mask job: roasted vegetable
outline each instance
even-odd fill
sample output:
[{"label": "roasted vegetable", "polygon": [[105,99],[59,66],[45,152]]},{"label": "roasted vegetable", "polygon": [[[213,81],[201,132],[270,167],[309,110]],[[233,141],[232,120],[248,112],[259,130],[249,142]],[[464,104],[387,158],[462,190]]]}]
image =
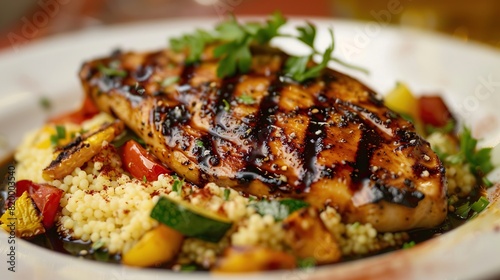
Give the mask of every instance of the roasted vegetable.
[{"label": "roasted vegetable", "polygon": [[160,174],[167,174],[171,173],[167,168],[163,166],[160,162],[155,156],[151,154],[145,149],[137,142],[133,140],[128,140],[121,149],[122,152],[121,155],[122,160],[124,169],[128,172],[134,177],[140,180],[155,181],[157,180]]},{"label": "roasted vegetable", "polygon": [[7,232],[15,231],[16,236],[24,238],[30,238],[36,235],[44,233],[45,229],[42,223],[42,218],[39,211],[36,207],[33,201],[28,194],[28,192],[24,192],[21,196],[17,198],[13,206],[9,207],[6,211],[0,218],[0,226]]},{"label": "roasted vegetable", "polygon": [[421,121],[426,125],[430,125],[434,127],[441,128],[447,126],[450,122],[454,123],[455,121],[450,111],[443,100],[440,96],[422,96],[418,98],[418,102],[416,106],[418,109],[418,114]]},{"label": "roasted vegetable", "polygon": [[182,234],[164,225],[160,224],[160,225],[146,233],[142,237],[130,250],[123,254],[122,261],[126,265],[143,267],[152,266],[170,261],[176,256],[182,246],[183,238]]},{"label": "roasted vegetable", "polygon": [[302,259],[311,258],[318,264],[334,263],[340,260],[342,253],[338,244],[334,237],[326,228],[323,224],[316,209],[312,208],[305,208],[291,214],[288,218],[283,221],[283,227],[286,232],[285,237],[285,242],[292,250],[296,256]]},{"label": "roasted vegetable", "polygon": [[43,219],[42,221],[45,228],[47,229],[51,228],[54,224],[55,219],[60,203],[61,198],[63,194],[63,191],[55,187],[51,186],[47,184],[36,184],[31,181],[27,180],[21,180],[16,183],[16,195],[20,197],[23,193],[27,192],[33,200],[40,211]]},{"label": "roasted vegetable", "polygon": [[296,265],[295,257],[284,252],[271,250],[271,249],[260,247],[230,247],[225,250],[222,258],[218,262],[216,266],[213,270],[215,272],[247,272],[271,270],[286,269],[293,269]]},{"label": "roasted vegetable", "polygon": [[225,218],[212,212],[202,209],[183,201],[175,201],[166,197],[161,197],[151,212],[151,217],[168,226],[178,231],[187,236],[198,238],[210,242],[218,242],[232,226],[232,222]]},{"label": "roasted vegetable", "polygon": [[123,122],[119,121],[115,121],[115,122],[102,125],[101,127],[97,129],[76,137],[74,140],[62,148],[55,151],[56,157],[42,172],[44,179],[49,180],[60,179],[71,173],[74,169],[81,166],[88,161],[101,150],[104,143],[111,142],[114,138],[122,132],[124,127]]},{"label": "roasted vegetable", "polygon": [[384,98],[384,102],[386,106],[398,113],[411,118],[413,120],[419,119],[417,98],[412,94],[407,85],[401,82],[398,82],[395,88],[388,93]]}]

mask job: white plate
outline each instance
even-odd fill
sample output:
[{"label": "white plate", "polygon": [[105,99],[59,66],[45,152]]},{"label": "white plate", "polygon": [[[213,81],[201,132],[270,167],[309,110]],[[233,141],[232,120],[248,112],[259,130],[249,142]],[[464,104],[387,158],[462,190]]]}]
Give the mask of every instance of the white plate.
[{"label": "white plate", "polygon": [[[327,27],[334,27],[336,42],[336,54],[352,63],[368,68],[372,72],[368,76],[355,72],[347,71],[380,92],[386,92],[393,87],[396,81],[404,81],[417,93],[441,93],[458,117],[473,127],[474,134],[483,138],[482,145],[496,145],[500,140],[500,114],[497,107],[500,102],[500,54],[497,50],[473,43],[465,44],[446,37],[414,30],[389,28],[378,24],[318,19],[311,19],[319,28],[321,41],[319,45],[325,47],[328,42]],[[116,47],[128,50],[150,50],[165,47],[168,36],[174,36],[198,27],[207,28],[214,24],[215,20],[197,18],[145,23],[89,30],[69,35],[55,37],[28,45],[19,49],[0,52],[0,74],[2,81],[0,88],[0,159],[11,153],[25,132],[38,126],[50,115],[76,108],[81,101],[82,95],[77,75],[82,61],[109,54]],[[322,267],[306,271],[283,272],[244,276],[243,278],[274,279],[365,279],[370,277],[376,279],[400,278],[411,279],[466,279],[500,275],[500,204],[497,200],[489,209],[465,226],[413,248],[349,263]],[[211,279],[217,276],[200,273],[192,274],[173,274],[167,271],[145,269],[141,270],[83,260],[52,252],[16,238],[16,273],[8,272],[7,255],[10,250],[6,234],[1,230],[0,239],[0,269],[3,279],[95,279]],[[50,112],[44,111],[38,103],[42,95],[51,99],[53,107]],[[300,52],[302,47],[288,41],[276,42],[289,51]],[[303,20],[295,19],[288,24],[288,29]],[[333,64],[336,69],[347,70]]]}]

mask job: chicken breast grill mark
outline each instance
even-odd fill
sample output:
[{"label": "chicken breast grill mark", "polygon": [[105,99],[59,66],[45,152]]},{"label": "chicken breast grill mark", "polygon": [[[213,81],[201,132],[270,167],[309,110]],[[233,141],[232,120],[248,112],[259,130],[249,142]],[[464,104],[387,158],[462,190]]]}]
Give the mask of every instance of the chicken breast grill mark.
[{"label": "chicken breast grill mark", "polygon": [[[207,48],[200,63],[188,66],[183,65],[184,56],[167,50],[149,53],[117,53],[110,57],[87,62],[83,65],[80,75],[84,89],[102,111],[113,114],[139,135],[158,158],[185,179],[201,186],[208,181],[260,197],[287,197],[302,198],[321,210],[327,205],[335,207],[347,222],[371,223],[378,231],[394,231],[436,226],[444,220],[447,212],[445,175],[442,164],[427,142],[416,133],[413,125],[388,109],[369,88],[352,78],[327,68],[317,79],[299,84],[280,74],[287,55],[274,49],[254,49],[251,71],[247,74],[221,79],[216,76],[217,60],[212,57],[212,48]],[[118,63],[127,75],[105,75],[100,67]]]}]

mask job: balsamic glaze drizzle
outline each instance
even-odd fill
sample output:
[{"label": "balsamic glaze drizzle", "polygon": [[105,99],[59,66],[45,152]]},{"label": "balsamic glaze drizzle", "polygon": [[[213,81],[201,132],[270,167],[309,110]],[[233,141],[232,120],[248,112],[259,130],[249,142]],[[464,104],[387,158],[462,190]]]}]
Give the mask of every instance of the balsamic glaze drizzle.
[{"label": "balsamic glaze drizzle", "polygon": [[309,110],[308,114],[310,119],[306,134],[305,147],[303,152],[304,160],[304,166],[306,171],[303,182],[302,187],[296,191],[301,192],[307,192],[313,183],[318,180],[319,171],[317,164],[317,158],[319,154],[324,148],[323,139],[325,135],[325,124],[323,124],[326,120],[328,112],[327,108],[315,109],[319,112],[314,113],[312,111],[314,110]]},{"label": "balsamic glaze drizzle", "polygon": [[274,125],[276,121],[275,115],[278,110],[278,106],[277,101],[281,92],[283,85],[279,78],[275,78],[268,88],[268,93],[261,102],[258,111],[259,113],[256,119],[252,132],[251,138],[254,144],[252,150],[246,157],[246,166],[236,174],[237,178],[242,184],[249,183],[254,180],[259,180],[270,186],[270,192],[274,192],[276,189],[285,184],[276,173],[263,170],[260,165],[264,160],[274,160],[268,156],[270,156],[268,143],[270,136],[274,129]]}]

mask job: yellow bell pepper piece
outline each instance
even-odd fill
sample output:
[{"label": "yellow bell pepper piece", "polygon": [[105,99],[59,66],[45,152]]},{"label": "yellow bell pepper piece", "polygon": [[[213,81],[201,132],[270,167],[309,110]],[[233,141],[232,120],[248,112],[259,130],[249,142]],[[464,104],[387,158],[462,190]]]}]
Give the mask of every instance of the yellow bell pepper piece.
[{"label": "yellow bell pepper piece", "polygon": [[[47,149],[54,145],[51,140],[51,136],[57,135],[56,127],[57,126],[53,124],[46,124],[38,133],[38,139],[36,142],[35,147],[39,149]],[[63,125],[57,125],[58,126],[63,126],[65,129],[65,138],[58,138],[57,146],[63,146],[68,144],[72,139],[74,134],[79,131],[78,126],[71,124],[67,124]]]},{"label": "yellow bell pepper piece", "polygon": [[182,246],[183,238],[182,234],[164,225],[160,224],[159,226],[143,235],[141,239],[128,251],[122,256],[122,263],[128,265],[133,266],[146,267],[167,262],[174,259]]},{"label": "yellow bell pepper piece", "polygon": [[418,105],[418,99],[414,96],[410,90],[407,85],[401,82],[397,82],[396,87],[385,96],[384,101],[385,105],[390,109],[406,117],[410,117],[415,128],[420,135],[425,135],[425,131],[419,116]]},{"label": "yellow bell pepper piece", "polygon": [[5,231],[10,232],[15,231],[15,235],[24,238],[29,238],[45,232],[42,222],[42,218],[32,199],[25,191],[20,197],[16,199],[15,203],[10,207],[6,211],[0,218],[0,225]]},{"label": "yellow bell pepper piece", "polygon": [[394,111],[400,114],[407,115],[411,117],[415,120],[419,119],[418,114],[417,100],[405,83],[397,82],[396,87],[385,96],[385,105]]},{"label": "yellow bell pepper piece", "polygon": [[60,179],[71,173],[74,169],[81,166],[101,151],[104,142],[110,142],[124,130],[124,124],[120,121],[115,121],[114,123],[106,124],[95,130],[78,137],[60,150],[56,150],[57,155],[53,161],[42,172],[43,178],[46,180]]},{"label": "yellow bell pepper piece", "polygon": [[50,135],[56,134],[55,133],[55,128],[51,125],[45,125],[39,132],[38,134],[40,138],[38,140],[36,143],[35,147],[41,149],[47,149],[50,147],[51,147]]}]

